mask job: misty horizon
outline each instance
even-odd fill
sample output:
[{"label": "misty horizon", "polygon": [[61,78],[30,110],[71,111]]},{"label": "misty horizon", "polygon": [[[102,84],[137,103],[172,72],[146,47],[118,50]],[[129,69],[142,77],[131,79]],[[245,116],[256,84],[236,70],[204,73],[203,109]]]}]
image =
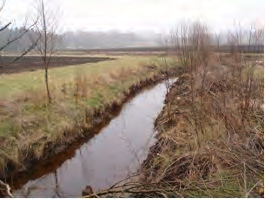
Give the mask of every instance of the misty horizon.
[{"label": "misty horizon", "polygon": [[[119,0],[107,1],[103,0],[93,1],[76,0],[75,2],[67,0],[46,0],[48,14],[56,20],[56,33],[59,38],[59,49],[89,49],[112,48],[141,47],[156,47],[170,45],[166,41],[170,40],[171,34],[180,24],[185,23],[199,22],[208,26],[209,30],[214,40],[214,34],[220,34],[220,44],[226,44],[228,31],[232,32],[239,28],[245,31],[249,31],[252,23],[258,29],[263,28],[265,24],[265,15],[262,8],[265,4],[262,0],[246,1],[237,1],[229,2],[217,0],[202,0],[198,1],[192,0],[184,1],[180,0],[176,1],[168,0],[163,1],[153,0],[140,1],[138,0]],[[1,10],[1,20],[2,24],[12,23],[6,32],[10,31],[13,35],[17,34],[17,30],[24,26],[24,23],[27,18],[27,27],[36,20],[36,1],[32,0],[19,1],[15,0],[5,1],[4,9]],[[23,43],[29,42],[29,38],[22,38],[26,41],[19,41],[10,46],[10,49],[23,49]],[[8,39],[8,33],[3,33],[1,39],[4,41]],[[246,38],[243,38],[243,43],[247,43]]]},{"label": "misty horizon", "polygon": [[[166,0],[162,1],[154,0],[147,0],[143,1],[135,0],[115,0],[111,1],[101,0],[92,0],[88,1],[80,0],[73,1],[67,0],[46,0],[47,8],[52,14],[58,18],[58,33],[62,33],[70,31],[97,31],[101,32],[108,31],[118,31],[123,33],[130,32],[144,34],[149,32],[163,34],[171,33],[170,31],[184,21],[190,22],[199,21],[208,25],[213,32],[221,32],[234,27],[235,23],[241,22],[242,27],[249,27],[252,22],[259,28],[265,27],[265,14],[263,10],[265,6],[265,2],[261,0],[244,1],[240,0],[227,1],[213,0]],[[1,13],[1,22],[13,21],[17,27],[22,26],[25,18],[33,20],[36,13],[36,1],[32,0],[26,0],[22,1],[16,0],[7,0],[5,6]]]}]

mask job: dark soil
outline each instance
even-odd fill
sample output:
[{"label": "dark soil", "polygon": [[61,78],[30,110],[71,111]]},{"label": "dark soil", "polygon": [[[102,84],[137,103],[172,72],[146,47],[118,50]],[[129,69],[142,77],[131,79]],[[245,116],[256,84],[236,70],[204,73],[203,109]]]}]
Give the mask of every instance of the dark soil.
[{"label": "dark soil", "polygon": [[[4,57],[0,57],[0,74],[7,74],[24,72],[29,71],[33,71],[38,70],[43,68],[41,57],[37,56],[26,56],[22,58],[19,59],[19,60],[12,64],[9,64],[17,57],[13,56],[2,56]],[[60,57],[56,56],[51,58],[49,66],[51,68],[59,67],[63,67],[71,65],[75,65],[87,63],[94,63],[102,61],[113,60],[113,58],[103,57],[71,57],[65,56]]]}]

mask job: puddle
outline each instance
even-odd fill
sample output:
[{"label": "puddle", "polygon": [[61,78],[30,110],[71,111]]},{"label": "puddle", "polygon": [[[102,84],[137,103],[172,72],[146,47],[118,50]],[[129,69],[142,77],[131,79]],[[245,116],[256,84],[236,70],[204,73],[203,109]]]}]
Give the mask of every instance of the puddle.
[{"label": "puddle", "polygon": [[[47,172],[43,171],[43,176],[35,180],[30,180],[19,189],[14,192],[14,197],[80,197],[84,187],[90,185],[95,190],[103,189],[109,187],[118,181],[124,179],[131,173],[136,172],[142,162],[147,156],[150,147],[155,143],[154,120],[162,109],[166,91],[166,83],[161,83],[148,90],[145,90],[124,105],[119,115],[115,118],[94,137],[78,148],[72,158],[65,161],[57,168],[48,170]],[[170,80],[171,85],[175,80]]]}]

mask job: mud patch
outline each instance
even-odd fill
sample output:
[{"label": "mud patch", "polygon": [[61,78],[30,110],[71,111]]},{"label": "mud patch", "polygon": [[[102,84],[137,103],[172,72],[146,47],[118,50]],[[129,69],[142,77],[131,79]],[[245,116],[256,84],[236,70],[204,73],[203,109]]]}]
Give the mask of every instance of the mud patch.
[{"label": "mud patch", "polygon": [[[41,57],[37,56],[27,56],[23,57],[14,63],[9,65],[16,57],[8,56],[2,56],[1,59],[1,67],[0,74],[8,74],[24,72],[29,71],[33,71],[43,69],[43,65],[42,62]],[[52,56],[49,66],[49,68],[65,67],[66,66],[82,64],[87,63],[95,63],[99,62],[104,61],[114,60],[114,58],[102,57],[73,57],[61,56],[63,57],[54,56],[53,58]]]}]

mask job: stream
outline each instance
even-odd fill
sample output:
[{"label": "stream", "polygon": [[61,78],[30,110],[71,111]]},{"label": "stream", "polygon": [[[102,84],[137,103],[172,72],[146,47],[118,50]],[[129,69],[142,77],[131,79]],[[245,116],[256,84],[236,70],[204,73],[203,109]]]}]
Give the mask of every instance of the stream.
[{"label": "stream", "polygon": [[[118,116],[111,120],[109,124],[100,130],[98,134],[74,151],[74,156],[66,160],[59,166],[51,171],[51,169],[44,170],[42,176],[34,180],[29,180],[22,186],[18,189],[13,191],[14,197],[29,197],[33,198],[38,197],[80,197],[84,188],[89,184],[95,190],[104,189],[109,187],[118,181],[124,179],[129,175],[137,171],[140,165],[147,156],[149,149],[155,142],[154,121],[156,117],[162,109],[167,88],[164,81],[149,89],[145,89],[128,102],[124,104]],[[169,83],[172,84],[175,80],[171,79]]]}]

